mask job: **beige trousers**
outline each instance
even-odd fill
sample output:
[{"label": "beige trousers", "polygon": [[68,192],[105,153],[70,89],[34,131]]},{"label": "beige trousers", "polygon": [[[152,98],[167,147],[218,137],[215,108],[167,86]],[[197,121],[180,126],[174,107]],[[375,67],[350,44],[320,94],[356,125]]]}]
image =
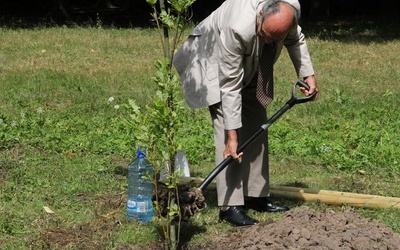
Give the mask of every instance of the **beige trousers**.
[{"label": "beige trousers", "polygon": [[[231,164],[221,171],[216,178],[217,184],[218,206],[239,206],[244,205],[244,197],[265,197],[269,196],[269,173],[268,150],[268,139],[267,130],[262,134],[249,146],[245,150],[241,159]],[[239,145],[252,135],[267,121],[266,110],[258,101],[255,94],[256,88],[255,84],[245,87],[242,91],[242,128],[239,129]],[[223,124],[223,117],[221,107],[221,102],[209,107],[210,112],[214,128],[215,154],[216,166],[223,161],[223,152],[225,148],[226,134]]]}]

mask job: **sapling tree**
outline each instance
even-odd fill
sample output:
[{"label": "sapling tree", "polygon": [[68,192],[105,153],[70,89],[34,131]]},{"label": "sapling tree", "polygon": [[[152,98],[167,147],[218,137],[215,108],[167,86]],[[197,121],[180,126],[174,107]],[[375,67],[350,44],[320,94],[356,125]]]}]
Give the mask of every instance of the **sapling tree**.
[{"label": "sapling tree", "polygon": [[[175,136],[184,123],[185,118],[184,107],[179,80],[173,69],[172,62],[174,53],[182,38],[184,32],[188,23],[186,13],[189,7],[193,4],[195,0],[168,0],[168,9],[164,0],[147,0],[147,2],[153,9],[152,16],[157,26],[163,53],[163,58],[156,61],[156,72],[152,80],[157,86],[157,91],[153,97],[145,107],[141,107],[133,100],[128,101],[132,111],[129,123],[133,129],[136,142],[149,148],[149,158],[154,165],[156,173],[163,172],[165,176],[160,177],[166,180],[165,184],[168,190],[168,212],[163,216],[157,197],[155,201],[155,209],[158,214],[158,220],[163,230],[166,243],[170,249],[176,249],[179,243],[180,227],[180,212],[178,187],[180,171],[175,171],[174,161],[176,152],[182,148],[178,144]],[[154,182],[157,196],[158,194],[157,190],[159,185],[158,178],[154,176]]]}]

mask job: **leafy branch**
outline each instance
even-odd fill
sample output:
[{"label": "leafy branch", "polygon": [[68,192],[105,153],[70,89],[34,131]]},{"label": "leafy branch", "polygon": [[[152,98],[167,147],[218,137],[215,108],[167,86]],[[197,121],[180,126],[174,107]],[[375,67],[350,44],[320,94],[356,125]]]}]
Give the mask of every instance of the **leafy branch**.
[{"label": "leafy branch", "polygon": [[[151,101],[143,108],[139,107],[134,100],[129,100],[130,107],[133,112],[128,123],[133,128],[135,140],[138,144],[146,146],[152,153],[149,158],[155,167],[155,172],[159,173],[166,169],[165,178],[167,179],[166,186],[168,191],[167,208],[167,213],[164,213],[160,203],[158,179],[154,179],[156,198],[154,205],[155,209],[158,214],[159,221],[164,233],[164,237],[167,242],[170,249],[176,249],[179,241],[181,214],[180,208],[178,187],[179,179],[182,173],[175,171],[174,160],[176,153],[181,147],[177,141],[176,136],[178,132],[182,127],[186,118],[184,111],[179,79],[172,71],[172,61],[175,50],[182,38],[183,33],[186,28],[184,15],[188,8],[193,4],[194,0],[168,0],[170,8],[168,10],[163,0],[146,0],[153,8],[152,16],[157,26],[159,36],[163,52],[164,60],[156,60],[156,72],[152,80],[159,87]],[[170,31],[174,34],[172,38],[169,37]]]}]

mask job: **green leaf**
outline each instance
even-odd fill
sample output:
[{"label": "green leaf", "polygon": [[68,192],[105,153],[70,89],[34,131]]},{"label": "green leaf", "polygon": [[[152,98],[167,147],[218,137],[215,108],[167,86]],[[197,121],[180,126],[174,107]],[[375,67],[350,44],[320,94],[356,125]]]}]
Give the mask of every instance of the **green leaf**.
[{"label": "green leaf", "polygon": [[154,6],[157,2],[159,0],[146,0],[146,1],[149,5]]}]

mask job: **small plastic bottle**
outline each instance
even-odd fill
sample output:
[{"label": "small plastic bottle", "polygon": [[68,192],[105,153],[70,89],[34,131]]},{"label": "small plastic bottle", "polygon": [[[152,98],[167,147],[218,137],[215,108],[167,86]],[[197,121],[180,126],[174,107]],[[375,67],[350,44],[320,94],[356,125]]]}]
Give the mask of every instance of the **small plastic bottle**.
[{"label": "small plastic bottle", "polygon": [[183,171],[182,174],[183,177],[190,177],[190,172],[188,162],[185,154],[183,150],[178,150],[175,156],[175,166],[176,170],[181,170]]},{"label": "small plastic bottle", "polygon": [[141,222],[147,222],[151,220],[154,212],[153,209],[152,199],[154,187],[153,183],[149,180],[141,178],[144,176],[153,176],[154,170],[153,166],[145,157],[145,149],[143,153],[140,149],[138,149],[136,159],[129,164],[128,169],[128,189],[127,212],[127,218],[131,220],[137,220]]}]

